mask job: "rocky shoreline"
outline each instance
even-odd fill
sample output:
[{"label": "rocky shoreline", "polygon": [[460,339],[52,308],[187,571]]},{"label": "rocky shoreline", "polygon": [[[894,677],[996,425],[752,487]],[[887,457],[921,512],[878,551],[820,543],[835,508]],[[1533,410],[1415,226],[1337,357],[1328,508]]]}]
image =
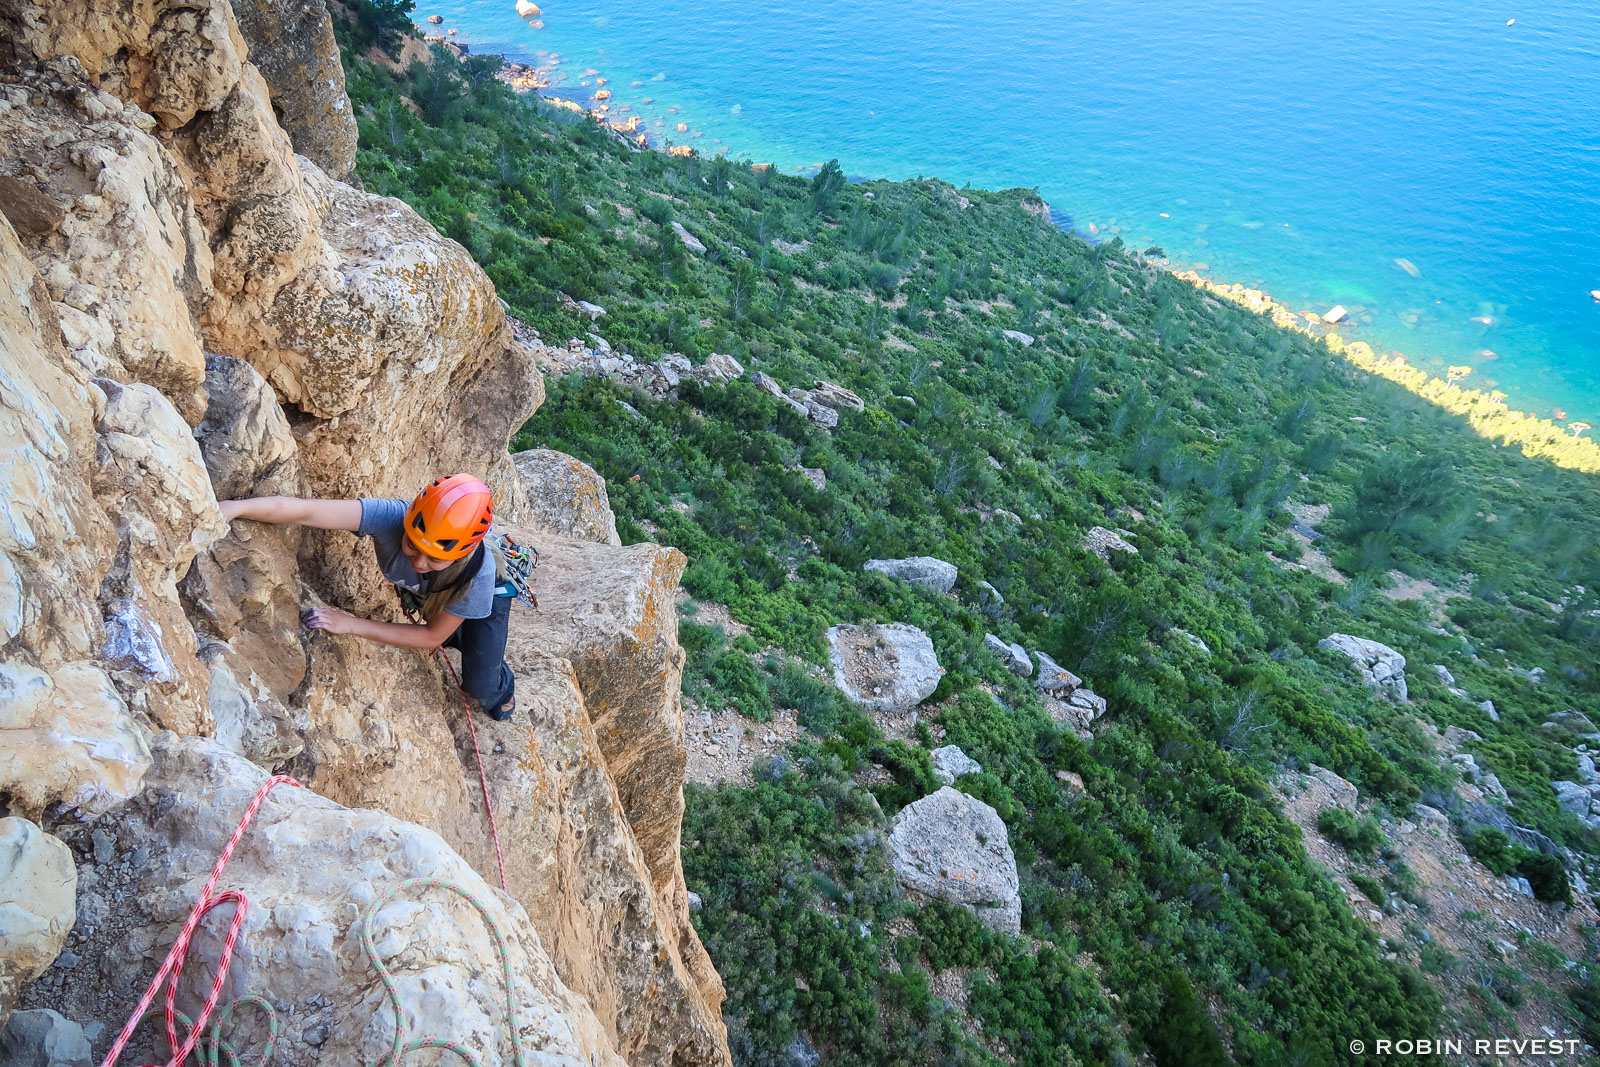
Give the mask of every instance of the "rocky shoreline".
[{"label": "rocky shoreline", "polygon": [[1271,298],[1264,290],[1208,279],[1193,270],[1174,269],[1171,274],[1203,291],[1271,319],[1274,324],[1316,339],[1357,367],[1393,382],[1452,413],[1465,416],[1475,431],[1487,438],[1518,446],[1527,455],[1545,458],[1560,466],[1589,473],[1600,473],[1600,442],[1581,436],[1591,428],[1586,422],[1572,422],[1566,425],[1506,406],[1507,394],[1501,391],[1464,388],[1456,381],[1471,369],[1451,366],[1443,379],[1430,375],[1399,353],[1382,354],[1363,341],[1348,341],[1341,332],[1342,323],[1310,311],[1297,312]]}]

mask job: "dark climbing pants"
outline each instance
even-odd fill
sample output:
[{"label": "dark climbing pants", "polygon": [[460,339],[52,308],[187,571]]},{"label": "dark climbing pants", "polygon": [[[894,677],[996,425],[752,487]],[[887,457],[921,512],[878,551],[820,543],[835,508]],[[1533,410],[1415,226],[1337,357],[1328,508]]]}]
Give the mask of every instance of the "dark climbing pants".
[{"label": "dark climbing pants", "polygon": [[461,681],[467,695],[476,700],[487,710],[496,710],[511,700],[514,694],[514,675],[504,659],[512,597],[496,596],[490,616],[479,619],[468,619],[443,643],[444,647],[457,649],[462,654]]}]

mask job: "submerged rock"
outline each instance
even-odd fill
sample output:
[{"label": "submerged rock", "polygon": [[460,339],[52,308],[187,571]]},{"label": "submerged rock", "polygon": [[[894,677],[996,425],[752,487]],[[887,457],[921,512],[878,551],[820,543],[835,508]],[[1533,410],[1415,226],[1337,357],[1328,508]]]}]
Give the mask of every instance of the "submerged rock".
[{"label": "submerged rock", "polygon": [[947,786],[906,806],[894,819],[888,838],[891,864],[900,883],[909,889],[968,908],[988,927],[1014,936],[1020,933],[1019,878],[1006,827],[992,806]]}]

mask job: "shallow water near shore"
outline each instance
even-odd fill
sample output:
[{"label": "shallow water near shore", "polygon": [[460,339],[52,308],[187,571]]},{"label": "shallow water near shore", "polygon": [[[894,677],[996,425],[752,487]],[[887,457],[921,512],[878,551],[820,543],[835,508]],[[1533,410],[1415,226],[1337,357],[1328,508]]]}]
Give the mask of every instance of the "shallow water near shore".
[{"label": "shallow water near shore", "polygon": [[924,175],[986,187],[1037,186],[1063,224],[1098,241],[1116,235],[1132,248],[1162,247],[1175,265],[1262,288],[1292,308],[1350,307],[1355,328],[1345,333],[1442,376],[1446,364],[1475,367],[1465,385],[1507,391],[1513,408],[1600,424],[1600,266],[1600,8],[1574,0],[1519,11],[1516,0],[1416,0],[1403,11],[1303,0],[1266,5],[1247,0],[1052,2],[817,0],[806,5],[667,0],[651,5],[549,0],[538,28],[516,16],[514,0],[421,0],[413,17],[437,14],[477,51],[535,64],[556,53],[556,90],[585,102],[605,77],[613,114],[626,107],[654,137],[802,171],[835,156],[851,176],[902,178]]}]

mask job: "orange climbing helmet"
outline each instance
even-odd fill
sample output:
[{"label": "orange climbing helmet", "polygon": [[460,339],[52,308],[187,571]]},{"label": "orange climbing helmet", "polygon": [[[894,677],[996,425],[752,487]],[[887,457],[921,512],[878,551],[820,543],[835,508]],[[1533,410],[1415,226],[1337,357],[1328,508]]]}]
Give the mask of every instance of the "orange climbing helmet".
[{"label": "orange climbing helmet", "polygon": [[473,552],[486,535],[493,521],[491,492],[482,481],[468,474],[462,473],[433,480],[412,502],[405,515],[404,527],[407,538],[416,549],[433,558],[444,560],[461,559]]}]

